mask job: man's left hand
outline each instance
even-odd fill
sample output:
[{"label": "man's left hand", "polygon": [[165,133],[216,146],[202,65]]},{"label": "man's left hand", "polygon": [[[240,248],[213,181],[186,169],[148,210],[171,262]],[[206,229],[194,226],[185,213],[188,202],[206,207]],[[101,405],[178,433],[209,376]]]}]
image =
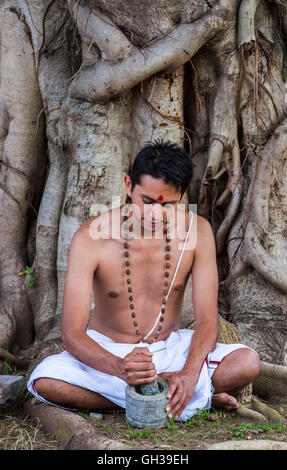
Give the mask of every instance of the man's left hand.
[{"label": "man's left hand", "polygon": [[177,372],[163,372],[157,376],[165,379],[169,382],[169,386],[167,396],[170,400],[166,408],[167,413],[169,418],[173,417],[178,418],[181,414],[194,394],[195,383],[193,383],[192,377],[182,370]]}]

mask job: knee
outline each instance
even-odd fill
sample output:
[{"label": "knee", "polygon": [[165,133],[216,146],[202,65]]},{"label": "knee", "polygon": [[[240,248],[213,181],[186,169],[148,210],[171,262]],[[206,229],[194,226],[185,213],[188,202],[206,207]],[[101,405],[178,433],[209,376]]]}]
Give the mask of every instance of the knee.
[{"label": "knee", "polygon": [[252,382],[253,382],[259,374],[261,366],[261,362],[258,355],[253,350],[245,348],[244,347],[241,351],[240,349],[241,355],[241,365],[243,366],[245,373],[248,377],[251,383]]},{"label": "knee", "polygon": [[33,386],[34,388],[41,397],[48,399],[49,391],[51,391],[51,379],[47,378],[38,378],[40,379],[36,379],[33,383]]}]

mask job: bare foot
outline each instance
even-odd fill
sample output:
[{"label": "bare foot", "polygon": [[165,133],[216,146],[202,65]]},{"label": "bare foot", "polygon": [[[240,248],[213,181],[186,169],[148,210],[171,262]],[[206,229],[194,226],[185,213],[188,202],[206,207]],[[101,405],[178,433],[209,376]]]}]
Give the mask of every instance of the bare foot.
[{"label": "bare foot", "polygon": [[239,405],[235,397],[232,396],[222,392],[217,394],[213,395],[212,402],[212,406],[215,408],[222,408],[226,410],[231,411],[236,409],[240,406]]}]

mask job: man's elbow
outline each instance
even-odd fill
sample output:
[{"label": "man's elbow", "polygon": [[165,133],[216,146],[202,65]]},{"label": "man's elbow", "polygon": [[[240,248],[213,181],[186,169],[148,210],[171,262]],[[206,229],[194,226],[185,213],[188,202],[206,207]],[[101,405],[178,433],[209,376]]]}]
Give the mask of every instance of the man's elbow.
[{"label": "man's elbow", "polygon": [[216,317],[213,321],[213,325],[212,327],[213,333],[212,337],[213,341],[213,345],[212,343],[213,349],[211,350],[214,350],[218,341],[219,329],[220,321],[219,323],[219,318],[218,313]]},{"label": "man's elbow", "polygon": [[208,323],[207,330],[208,337],[210,340],[210,352],[214,350],[218,341],[219,329],[219,318],[218,314],[212,318]]},{"label": "man's elbow", "polygon": [[74,348],[74,344],[76,343],[75,332],[70,331],[68,332],[63,330],[61,334],[61,338],[62,344],[65,350],[71,354],[73,354]]},{"label": "man's elbow", "polygon": [[65,350],[69,352],[69,339],[67,334],[63,331],[62,330],[61,337],[61,341],[63,346]]},{"label": "man's elbow", "polygon": [[219,317],[217,313],[213,315],[198,315],[198,318],[196,322],[196,326],[195,330],[197,330],[199,334],[203,336],[205,344],[206,344],[210,353],[214,350],[218,341],[219,327]]}]

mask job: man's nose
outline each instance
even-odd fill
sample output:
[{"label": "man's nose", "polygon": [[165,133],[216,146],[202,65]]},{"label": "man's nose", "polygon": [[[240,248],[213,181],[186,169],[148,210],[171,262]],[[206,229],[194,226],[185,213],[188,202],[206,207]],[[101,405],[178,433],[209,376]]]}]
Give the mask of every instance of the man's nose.
[{"label": "man's nose", "polygon": [[151,213],[153,221],[154,220],[160,220],[162,217],[162,207],[161,205],[156,203],[152,205],[152,209]]}]

